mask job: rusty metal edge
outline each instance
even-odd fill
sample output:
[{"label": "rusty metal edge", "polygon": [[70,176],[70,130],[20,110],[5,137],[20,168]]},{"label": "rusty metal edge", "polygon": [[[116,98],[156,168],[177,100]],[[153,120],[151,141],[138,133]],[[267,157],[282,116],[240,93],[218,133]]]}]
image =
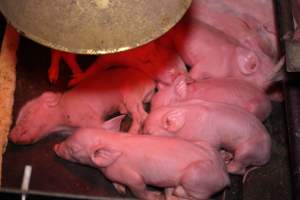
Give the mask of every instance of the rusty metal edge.
[{"label": "rusty metal edge", "polygon": [[47,197],[47,198],[51,197],[56,198],[61,198],[78,199],[97,200],[138,200],[135,198],[121,198],[103,197],[92,196],[82,195],[77,195],[61,193],[49,192],[45,192],[37,190],[22,191],[22,190],[7,188],[0,188],[0,193],[4,193],[10,195],[8,194],[24,195],[28,196],[33,195],[43,197]]}]

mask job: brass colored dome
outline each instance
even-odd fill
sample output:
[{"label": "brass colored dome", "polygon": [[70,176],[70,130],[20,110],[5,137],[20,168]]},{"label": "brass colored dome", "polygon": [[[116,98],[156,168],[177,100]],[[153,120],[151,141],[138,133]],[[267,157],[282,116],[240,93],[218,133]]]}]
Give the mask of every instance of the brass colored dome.
[{"label": "brass colored dome", "polygon": [[180,20],[190,5],[191,0],[0,0],[0,10],[10,23],[26,36],[37,42],[55,49],[82,54],[98,54],[111,53],[125,50],[139,46],[148,42],[160,36],[166,32]]}]

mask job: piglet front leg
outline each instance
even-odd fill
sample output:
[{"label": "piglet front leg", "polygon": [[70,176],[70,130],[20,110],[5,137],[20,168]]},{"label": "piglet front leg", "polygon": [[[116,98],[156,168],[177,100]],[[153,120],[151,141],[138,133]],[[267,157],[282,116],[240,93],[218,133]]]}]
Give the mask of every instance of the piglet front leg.
[{"label": "piglet front leg", "polygon": [[116,189],[119,194],[124,194],[125,196],[126,192],[126,187],[124,185],[114,182],[113,185],[115,189]]},{"label": "piglet front leg", "polygon": [[[262,134],[260,138],[252,138],[245,142],[240,144],[235,151],[234,155],[234,159],[227,165],[227,170],[229,173],[238,174],[243,174],[247,172],[248,167],[259,166],[266,164],[270,157],[271,140],[269,136],[270,135],[264,135]],[[262,142],[257,142],[257,141],[261,141]]]},{"label": "piglet front leg", "polygon": [[73,76],[80,76],[82,73],[82,71],[80,67],[77,62],[76,57],[76,55],[71,53],[63,52],[63,54],[62,55],[64,60],[68,65],[72,72]]},{"label": "piglet front leg", "polygon": [[176,196],[173,194],[175,189],[173,188],[165,188],[165,192],[164,190],[165,196],[165,200],[183,200],[183,198],[180,198]]},{"label": "piglet front leg", "polygon": [[134,134],[138,134],[140,131],[141,126],[143,122],[147,117],[147,113],[145,111],[142,103],[138,103],[134,105],[132,105],[128,104],[127,107],[132,116],[132,124],[128,132]]},{"label": "piglet front leg", "polygon": [[[132,124],[129,130],[129,133],[138,134],[142,125],[144,121],[147,117],[147,112],[145,111],[143,103],[151,102],[150,101],[151,99],[154,94],[155,88],[155,84],[153,80],[151,79],[147,79],[149,80],[139,80],[137,81],[138,87],[133,87],[129,84],[125,87],[124,88],[122,92],[124,101],[124,106],[127,111],[132,115]],[[131,77],[137,79],[140,77]]]},{"label": "piglet front leg", "polygon": [[160,192],[150,191],[148,190],[146,185],[144,181],[142,176],[132,169],[126,168],[124,171],[124,176],[128,178],[125,181],[124,179],[124,184],[128,186],[129,188],[138,199],[147,200],[163,200],[163,197],[161,193]]},{"label": "piglet front leg", "polygon": [[136,196],[140,199],[147,200],[162,200],[164,199],[162,195],[158,192],[151,191],[147,190],[147,188],[145,184],[137,184],[135,185],[129,186],[131,190],[135,195]]},{"label": "piglet front leg", "polygon": [[82,75],[82,71],[76,60],[76,55],[72,53],[69,53],[56,50],[52,50],[51,53],[51,64],[49,69],[48,72],[49,79],[51,83],[55,83],[57,81],[59,74],[59,65],[62,58],[70,68],[73,74],[73,76],[80,76],[81,73]]},{"label": "piglet front leg", "polygon": [[49,80],[51,83],[55,83],[57,81],[59,73],[59,64],[62,57],[62,56],[61,52],[54,50],[52,50],[51,53],[51,64],[48,70],[48,76]]}]

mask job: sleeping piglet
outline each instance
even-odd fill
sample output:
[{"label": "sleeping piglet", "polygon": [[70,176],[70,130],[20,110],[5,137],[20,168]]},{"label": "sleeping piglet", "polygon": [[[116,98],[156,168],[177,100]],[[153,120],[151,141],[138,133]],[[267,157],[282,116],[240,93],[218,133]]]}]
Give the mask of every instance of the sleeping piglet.
[{"label": "sleeping piglet", "polygon": [[198,140],[202,140],[207,142],[217,149],[223,149],[234,154],[234,158],[227,166],[228,172],[236,174],[242,174],[246,172],[247,167],[264,165],[269,160],[271,147],[271,140],[267,131],[261,122],[251,114],[238,107],[227,104],[218,103],[201,100],[191,100],[184,102],[180,102],[172,105],[160,107],[150,112],[144,124],[144,133],[147,134],[165,136],[174,136],[186,139],[197,143]]},{"label": "sleeping piglet", "polygon": [[[214,0],[196,0],[191,2],[192,3],[188,13],[190,16],[206,23],[225,33],[230,36],[235,38],[244,46],[258,53],[258,54],[263,53],[269,56],[274,59],[278,57],[277,38],[274,31],[272,34],[266,29],[266,24],[262,24],[257,18],[251,15],[257,12],[245,13],[237,8],[237,10],[227,5],[226,1]],[[263,13],[263,15],[268,14],[270,22],[274,18],[274,14],[272,9],[268,9],[268,11]],[[245,0],[244,2],[248,2],[247,5],[253,5],[258,2],[249,1]],[[233,1],[235,5],[240,3],[242,0],[238,1]],[[267,0],[271,5],[272,1]],[[258,6],[252,10],[257,10]],[[265,8],[259,8],[263,10]],[[273,26],[273,27],[275,31],[275,26]]]},{"label": "sleeping piglet", "polygon": [[184,76],[178,76],[175,80],[173,84],[169,86],[165,86],[161,84],[158,84],[159,91],[154,95],[151,101],[151,110],[155,109],[160,106],[170,105],[171,104],[178,101],[182,101],[188,99],[199,99],[216,102],[225,103],[238,106],[253,114],[261,120],[265,120],[269,115],[271,111],[271,103],[269,97],[261,90],[257,88],[249,82],[241,80],[234,78],[225,78],[205,79],[198,81],[192,82],[188,84]]},{"label": "sleeping piglet", "polygon": [[142,71],[148,75],[153,79],[157,81],[165,84],[169,84],[173,82],[177,75],[182,74],[187,74],[187,70],[185,65],[181,58],[177,53],[175,49],[160,44],[159,41],[153,41],[151,42],[136,48],[131,49],[126,51],[108,54],[100,55],[96,60],[84,73],[74,77],[69,83],[70,87],[71,86],[75,85],[87,77],[97,72],[113,66],[124,66],[136,68]]},{"label": "sleeping piglet", "polygon": [[275,63],[269,56],[263,55],[259,55],[253,51],[241,45],[235,38],[231,37],[209,25],[192,18],[185,18],[169,33],[169,37],[172,37],[177,50],[185,63],[192,67],[189,73],[193,80],[199,80],[207,78],[212,78],[233,77],[248,81],[250,82],[260,89],[266,89],[276,78],[282,66],[283,62]]},{"label": "sleeping piglet", "polygon": [[151,97],[154,92],[155,86],[154,81],[142,72],[132,68],[121,67],[119,68],[113,68],[94,75],[83,81],[74,88],[64,93],[46,92],[34,99],[28,102],[22,107],[17,119],[16,124],[10,133],[9,137],[13,142],[21,144],[27,144],[36,142],[52,132],[59,131],[70,132],[70,128],[85,127],[101,128],[106,115],[119,111],[123,114],[130,113],[133,119],[132,125],[129,132],[138,132],[141,125],[147,114],[143,107],[143,102],[149,102]]},{"label": "sleeping piglet", "polygon": [[177,197],[187,199],[208,199],[211,195],[229,185],[229,179],[223,161],[219,156],[218,152],[204,142],[199,141],[198,145],[176,138],[152,136],[148,135],[131,135],[100,129],[79,129],[62,143],[55,145],[54,149],[57,155],[67,160],[91,166],[99,169],[110,180],[122,187],[126,186],[140,199],[150,199],[148,200],[163,199],[159,192],[149,191],[146,185],[149,185],[166,188],[166,193],[167,199],[173,198],[178,199]]}]

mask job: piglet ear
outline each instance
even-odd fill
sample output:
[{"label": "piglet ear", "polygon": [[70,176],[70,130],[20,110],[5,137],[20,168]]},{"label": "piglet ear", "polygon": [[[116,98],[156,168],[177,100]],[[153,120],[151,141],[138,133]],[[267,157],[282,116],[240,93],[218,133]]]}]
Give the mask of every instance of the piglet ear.
[{"label": "piglet ear", "polygon": [[241,73],[245,75],[249,75],[254,73],[257,71],[258,67],[258,59],[256,54],[252,51],[244,48],[238,47],[237,51],[237,55],[238,63]]},{"label": "piglet ear", "polygon": [[182,128],[185,123],[185,110],[181,109],[175,109],[165,114],[163,118],[163,125],[166,130],[170,132],[176,132],[180,129]]},{"label": "piglet ear", "polygon": [[122,152],[115,149],[107,145],[103,146],[104,145],[98,145],[92,152],[91,159],[95,166],[102,167],[107,167],[116,161],[122,154]]},{"label": "piglet ear", "polygon": [[122,115],[118,116],[106,121],[102,124],[102,127],[107,130],[118,131],[120,131],[120,127],[123,119],[124,119],[126,115]]},{"label": "piglet ear", "polygon": [[48,92],[44,92],[41,96],[41,97],[46,104],[48,106],[52,107],[57,105],[60,99],[62,94],[60,93]]},{"label": "piglet ear", "polygon": [[187,84],[185,79],[187,78],[183,75],[181,75],[177,77],[174,82],[175,86],[175,91],[179,98],[181,100],[185,99],[187,95]]}]

